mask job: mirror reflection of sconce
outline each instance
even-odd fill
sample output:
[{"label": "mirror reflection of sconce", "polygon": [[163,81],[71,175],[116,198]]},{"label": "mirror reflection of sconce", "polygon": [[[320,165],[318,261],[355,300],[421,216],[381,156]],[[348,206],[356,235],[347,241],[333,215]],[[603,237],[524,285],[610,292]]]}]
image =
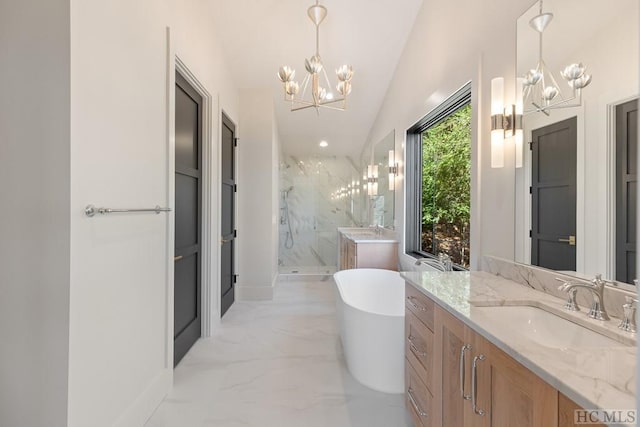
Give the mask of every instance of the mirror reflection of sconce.
[{"label": "mirror reflection of sconce", "polygon": [[367,192],[368,196],[376,196],[378,193],[378,165],[368,165],[367,170],[366,183],[367,181]]},{"label": "mirror reflection of sconce", "polygon": [[504,167],[504,146],[505,140],[513,140],[515,147],[515,166],[518,168],[522,167],[523,145],[523,135],[522,122],[523,110],[522,79],[517,79],[515,104],[510,105],[505,108],[504,103],[504,80],[501,76],[491,80],[491,168],[500,168]]},{"label": "mirror reflection of sconce", "polygon": [[398,163],[394,160],[395,155],[394,150],[389,150],[388,157],[388,163],[389,179],[388,181],[389,191],[395,191],[395,178],[398,174]]}]

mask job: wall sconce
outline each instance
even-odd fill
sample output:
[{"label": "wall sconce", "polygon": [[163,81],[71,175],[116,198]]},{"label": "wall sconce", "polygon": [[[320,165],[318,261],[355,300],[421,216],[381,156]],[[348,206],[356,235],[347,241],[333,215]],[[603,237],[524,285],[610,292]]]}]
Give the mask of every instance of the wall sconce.
[{"label": "wall sconce", "polygon": [[378,165],[368,165],[367,172],[366,183],[367,181],[367,192],[368,196],[376,196],[378,193]]},{"label": "wall sconce", "polygon": [[522,112],[523,108],[522,99],[522,89],[521,78],[516,87],[516,104],[504,108],[504,79],[500,77],[492,79],[491,84],[491,168],[500,168],[504,167],[504,141],[508,138],[514,138],[516,153],[516,167],[522,167],[522,147],[523,143],[522,124]]},{"label": "wall sconce", "polygon": [[395,155],[395,150],[389,150],[388,158],[389,184],[389,191],[395,191],[395,178],[398,174],[398,163],[396,163],[394,159]]}]

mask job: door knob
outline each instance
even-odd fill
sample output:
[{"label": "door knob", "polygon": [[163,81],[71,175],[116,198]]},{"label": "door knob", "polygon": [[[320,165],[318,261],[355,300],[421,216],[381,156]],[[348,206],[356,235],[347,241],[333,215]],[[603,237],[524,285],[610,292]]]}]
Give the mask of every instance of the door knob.
[{"label": "door knob", "polygon": [[227,243],[231,241],[232,240],[222,239],[221,238],[220,244],[223,245],[225,243]]},{"label": "door knob", "polygon": [[576,245],[576,236],[571,235],[568,239],[563,239],[561,238],[557,240],[560,242],[569,243],[569,245],[574,246]]}]

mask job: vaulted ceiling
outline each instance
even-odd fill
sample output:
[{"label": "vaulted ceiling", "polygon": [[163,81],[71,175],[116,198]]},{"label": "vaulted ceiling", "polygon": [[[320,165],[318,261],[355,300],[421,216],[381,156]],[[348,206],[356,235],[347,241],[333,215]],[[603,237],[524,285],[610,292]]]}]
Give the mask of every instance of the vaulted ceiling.
[{"label": "vaulted ceiling", "polygon": [[[212,0],[215,13],[215,24],[236,83],[241,88],[273,88],[276,115],[283,153],[299,156],[312,154],[347,155],[358,158],[383,100],[422,0],[326,0],[319,2],[328,9],[328,15],[320,27],[320,52],[331,83],[336,85],[334,70],[344,63],[354,67],[353,90],[348,101],[348,110],[343,112],[321,109],[318,114],[314,108],[291,113],[289,104],[283,100],[282,85],[276,76],[279,66],[288,65],[296,69],[298,82],[304,78],[304,60],[315,53],[315,27],[307,16],[307,9],[315,0]],[[330,144],[322,150],[318,145],[322,139]]]}]

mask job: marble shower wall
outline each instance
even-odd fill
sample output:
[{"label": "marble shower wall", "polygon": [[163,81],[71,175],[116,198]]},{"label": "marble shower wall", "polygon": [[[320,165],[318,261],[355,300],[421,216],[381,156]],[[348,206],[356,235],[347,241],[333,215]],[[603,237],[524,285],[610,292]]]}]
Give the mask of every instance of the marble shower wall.
[{"label": "marble shower wall", "polygon": [[[353,160],[348,157],[327,157],[313,156],[302,158],[285,155],[280,165],[280,214],[279,237],[279,262],[281,272],[294,271],[304,272],[325,271],[335,269],[337,262],[337,227],[361,226],[363,222],[363,209],[365,197],[362,188],[362,176]],[[289,226],[292,232],[289,236]]]}]

